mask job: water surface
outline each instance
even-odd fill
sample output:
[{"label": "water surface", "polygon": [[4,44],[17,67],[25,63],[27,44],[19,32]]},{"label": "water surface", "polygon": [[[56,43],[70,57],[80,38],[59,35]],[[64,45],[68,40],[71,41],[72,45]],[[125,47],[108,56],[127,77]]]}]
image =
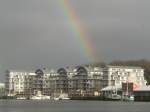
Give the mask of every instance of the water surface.
[{"label": "water surface", "polygon": [[101,101],[69,101],[71,100],[65,101],[42,101],[24,100],[0,100],[0,112],[149,112],[150,110],[150,103],[148,102],[119,102]]}]

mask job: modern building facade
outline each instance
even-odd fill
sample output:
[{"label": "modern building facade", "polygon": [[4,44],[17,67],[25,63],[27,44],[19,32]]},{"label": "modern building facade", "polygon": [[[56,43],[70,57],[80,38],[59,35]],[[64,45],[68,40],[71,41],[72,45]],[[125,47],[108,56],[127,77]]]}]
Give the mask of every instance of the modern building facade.
[{"label": "modern building facade", "polygon": [[121,98],[125,97],[134,95],[133,94],[133,91],[141,87],[145,87],[147,82],[144,78],[144,69],[143,69],[140,67],[123,66],[108,66],[106,67],[108,82],[108,86],[102,89],[103,96],[106,98],[110,98],[108,99],[114,98],[113,96],[114,94],[114,96],[118,94],[119,95],[123,97]]},{"label": "modern building facade", "polygon": [[30,74],[27,72],[22,71],[18,71],[10,70],[11,71],[6,71],[6,92],[8,96],[15,96],[17,94],[23,94],[23,93],[25,89],[25,77]]},{"label": "modern building facade", "polygon": [[101,89],[103,88],[103,80],[104,82],[103,78],[104,72],[103,74],[103,69],[99,67],[82,66],[81,66],[79,66],[75,68],[76,70],[74,71],[76,71],[74,75],[73,76],[71,81],[73,86],[71,92],[73,95],[74,96],[76,95],[74,94],[85,96],[93,96],[96,91],[98,95],[99,94]]},{"label": "modern building facade", "polygon": [[142,86],[146,85],[147,82],[144,77],[144,69],[140,68],[142,67],[138,67],[122,66],[107,66],[108,73],[108,77],[109,83],[108,81],[108,86],[114,85],[119,86],[121,86],[123,82],[130,82],[134,83],[135,87],[136,85],[138,86]]},{"label": "modern building facade", "polygon": [[20,95],[21,96],[30,97],[34,95],[39,91],[44,95],[53,96],[57,96],[62,93],[66,93],[70,95],[71,96],[99,96],[101,93],[102,88],[104,88],[108,86],[120,86],[124,82],[132,82],[136,84],[134,85],[138,84],[138,86],[146,85],[146,81],[144,78],[144,71],[142,68],[138,67],[134,67],[116,66],[94,67],[96,66],[76,66],[78,67],[73,67],[61,68],[56,71],[55,70],[39,69],[38,69],[34,72],[13,71],[11,70],[6,72],[6,87],[7,95],[10,96],[16,96]]},{"label": "modern building facade", "polygon": [[0,83],[0,98],[4,96],[5,96],[5,84],[4,83]]}]

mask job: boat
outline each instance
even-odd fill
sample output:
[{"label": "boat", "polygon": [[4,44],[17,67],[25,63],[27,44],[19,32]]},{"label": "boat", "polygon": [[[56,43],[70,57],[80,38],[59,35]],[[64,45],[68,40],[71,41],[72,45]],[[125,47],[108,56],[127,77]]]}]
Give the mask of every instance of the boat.
[{"label": "boat", "polygon": [[56,101],[61,99],[58,97],[54,97],[55,102]]},{"label": "boat", "polygon": [[25,100],[27,98],[23,97],[17,97],[17,100]]},{"label": "boat", "polygon": [[69,100],[70,98],[69,99],[68,94],[60,94],[59,99],[64,100]]},{"label": "boat", "polygon": [[123,97],[123,101],[134,101],[134,96],[132,95],[130,96],[125,96]]},{"label": "boat", "polygon": [[49,100],[50,98],[50,96],[42,95],[41,92],[42,91],[38,91],[36,95],[31,97],[30,99],[35,100]]},{"label": "boat", "polygon": [[70,100],[70,98],[66,97],[64,97],[60,99],[64,100]]},{"label": "boat", "polygon": [[106,96],[105,97],[106,100],[111,100],[116,101],[121,100],[121,95],[115,94],[110,94]]},{"label": "boat", "polygon": [[70,100],[70,97],[69,99],[68,94],[60,94],[59,97],[54,97],[54,101],[55,99],[56,101],[59,100]]},{"label": "boat", "polygon": [[133,101],[134,101],[134,96],[130,96],[130,100]]},{"label": "boat", "polygon": [[34,96],[29,99],[36,100],[46,100],[50,99],[50,96],[40,95],[38,96]]},{"label": "boat", "polygon": [[31,99],[34,100],[43,100],[50,99],[50,96],[40,95],[36,96],[32,96]]},{"label": "boat", "polygon": [[112,94],[112,95],[111,99],[114,100],[121,100],[121,96],[117,94]]}]

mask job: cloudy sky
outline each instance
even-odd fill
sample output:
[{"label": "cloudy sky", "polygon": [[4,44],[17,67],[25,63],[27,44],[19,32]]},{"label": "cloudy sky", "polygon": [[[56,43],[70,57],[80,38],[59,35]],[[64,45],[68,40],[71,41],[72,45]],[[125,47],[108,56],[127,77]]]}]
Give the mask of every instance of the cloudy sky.
[{"label": "cloudy sky", "polygon": [[[0,66],[1,78],[5,69],[34,69],[38,67],[44,66],[50,68],[58,68],[63,66],[74,65],[80,64],[87,63],[84,53],[81,53],[79,48],[79,43],[75,40],[73,36],[70,28],[67,23],[67,19],[64,17],[63,10],[59,3],[59,0],[0,0]],[[86,33],[90,39],[96,54],[100,61],[108,62],[113,60],[122,59],[124,60],[129,59],[150,59],[150,21],[150,10],[149,6],[150,2],[149,0],[69,0],[72,7],[75,10],[76,14],[80,19],[82,24],[86,29]]]}]

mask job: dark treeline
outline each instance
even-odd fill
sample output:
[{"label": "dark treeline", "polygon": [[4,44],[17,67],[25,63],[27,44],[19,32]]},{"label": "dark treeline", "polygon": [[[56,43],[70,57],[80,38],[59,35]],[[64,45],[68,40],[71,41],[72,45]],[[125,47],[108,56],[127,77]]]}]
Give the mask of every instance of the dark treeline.
[{"label": "dark treeline", "polygon": [[150,61],[146,60],[136,60],[122,61],[118,60],[120,61],[114,61],[110,63],[110,65],[123,66],[137,66],[141,67],[145,70],[145,74],[144,75],[146,80],[147,80],[149,86],[150,84]]}]

